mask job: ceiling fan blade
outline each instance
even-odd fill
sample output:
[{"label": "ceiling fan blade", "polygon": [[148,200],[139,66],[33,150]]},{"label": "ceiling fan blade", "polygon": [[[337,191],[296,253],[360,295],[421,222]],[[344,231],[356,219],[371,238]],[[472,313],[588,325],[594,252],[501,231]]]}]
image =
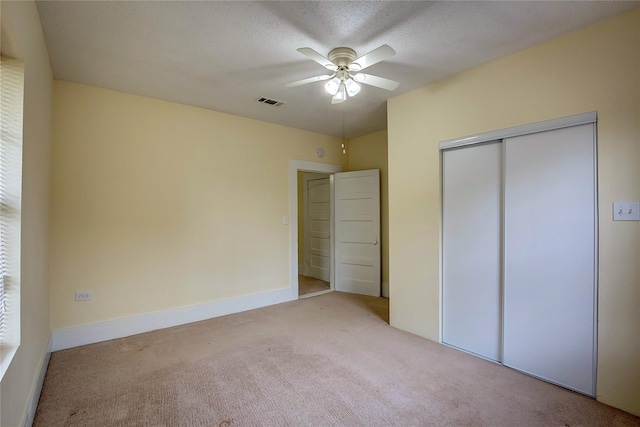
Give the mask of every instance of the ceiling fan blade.
[{"label": "ceiling fan blade", "polygon": [[399,86],[399,82],[384,78],[368,74],[363,73],[359,73],[353,76],[355,81],[361,83],[380,88],[391,91],[395,90]]},{"label": "ceiling fan blade", "polygon": [[314,50],[310,48],[304,47],[306,48],[300,48],[296,50],[314,61],[318,63],[324,67],[330,70],[335,71],[337,70],[337,66],[328,59],[323,56]]},{"label": "ceiling fan blade", "polygon": [[333,77],[335,75],[320,75],[322,76],[317,76],[300,80],[284,84],[284,86],[289,88],[319,81],[327,80]]},{"label": "ceiling fan blade", "polygon": [[370,52],[358,58],[351,63],[352,69],[354,64],[360,67],[359,70],[361,70],[391,57],[395,55],[396,53],[394,49],[387,45],[383,45]]}]

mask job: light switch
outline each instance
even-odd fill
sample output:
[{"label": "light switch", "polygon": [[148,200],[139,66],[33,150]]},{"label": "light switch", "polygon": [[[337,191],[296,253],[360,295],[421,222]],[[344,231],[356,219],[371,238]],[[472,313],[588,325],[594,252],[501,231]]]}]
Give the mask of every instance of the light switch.
[{"label": "light switch", "polygon": [[284,225],[288,225],[289,223],[289,219],[288,215],[284,215],[282,218],[282,224]]},{"label": "light switch", "polygon": [[613,202],[613,221],[640,221],[640,202]]}]

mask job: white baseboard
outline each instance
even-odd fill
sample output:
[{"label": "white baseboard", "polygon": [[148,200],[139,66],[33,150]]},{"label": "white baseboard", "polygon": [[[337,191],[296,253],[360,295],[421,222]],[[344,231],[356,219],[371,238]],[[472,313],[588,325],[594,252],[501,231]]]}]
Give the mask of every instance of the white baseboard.
[{"label": "white baseboard", "polygon": [[53,331],[52,351],[56,351],[137,334],[199,321],[285,302],[292,300],[290,287],[278,290],[191,306],[177,308],[119,319],[60,329]]},{"label": "white baseboard", "polygon": [[52,336],[50,336],[44,353],[42,356],[40,363],[40,367],[38,376],[32,386],[30,391],[25,414],[22,425],[24,427],[31,427],[33,423],[35,416],[46,373],[50,358],[52,349]]},{"label": "white baseboard", "polygon": [[382,296],[386,298],[389,298],[389,284],[384,282],[382,282]]}]

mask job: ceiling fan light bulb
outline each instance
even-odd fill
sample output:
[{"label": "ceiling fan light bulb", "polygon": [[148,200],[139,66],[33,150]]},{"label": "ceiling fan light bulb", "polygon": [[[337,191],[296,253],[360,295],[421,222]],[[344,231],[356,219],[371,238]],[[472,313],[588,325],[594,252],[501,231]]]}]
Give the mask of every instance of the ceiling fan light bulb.
[{"label": "ceiling fan light bulb", "polygon": [[347,93],[346,91],[345,84],[341,83],[338,90],[335,94],[332,99],[333,103],[337,103],[345,101],[347,97]]},{"label": "ceiling fan light bulb", "polygon": [[346,90],[348,95],[352,97],[359,93],[360,89],[361,89],[360,85],[353,80],[352,79],[348,79],[345,83]]},{"label": "ceiling fan light bulb", "polygon": [[340,81],[337,77],[335,77],[329,81],[325,86],[325,89],[328,93],[332,95],[336,95],[336,93],[338,93],[340,86],[341,82]]}]

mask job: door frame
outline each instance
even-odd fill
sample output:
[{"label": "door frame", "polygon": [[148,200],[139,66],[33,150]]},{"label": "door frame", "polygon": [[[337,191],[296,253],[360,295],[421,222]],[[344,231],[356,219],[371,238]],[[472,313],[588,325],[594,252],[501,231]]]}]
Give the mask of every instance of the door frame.
[{"label": "door frame", "polygon": [[[342,166],[338,165],[296,160],[289,160],[289,233],[290,241],[289,245],[290,289],[292,299],[298,299],[298,199],[298,171],[331,174],[338,172],[342,172]],[[330,263],[333,267],[334,259],[334,252],[333,245],[331,245]],[[331,197],[333,197],[333,174],[330,178]],[[331,233],[332,239],[334,234],[333,226],[333,211],[331,217]],[[333,287],[334,279],[334,270],[332,267],[330,281]]]},{"label": "door frame", "polygon": [[[598,156],[597,129],[598,115],[597,111],[585,113],[518,126],[439,142],[440,160],[440,210],[441,219],[444,218],[443,157],[444,150],[499,140],[503,141],[509,138],[587,124],[593,124],[594,146],[594,180],[593,184],[594,192],[594,254],[593,275],[594,279],[593,290],[593,345],[592,349],[593,371],[593,394],[587,394],[593,397],[597,396],[598,350],[598,306],[599,284],[599,221],[600,207],[598,201]],[[444,243],[443,228],[441,225],[440,230],[439,252],[440,258],[439,291],[439,342],[447,346],[443,341],[443,334],[444,318],[443,313],[444,277],[443,273],[445,261],[443,247]],[[502,273],[504,278],[504,263]],[[579,393],[585,393],[580,391],[573,390]],[[504,249],[502,256],[504,260]]]}]

